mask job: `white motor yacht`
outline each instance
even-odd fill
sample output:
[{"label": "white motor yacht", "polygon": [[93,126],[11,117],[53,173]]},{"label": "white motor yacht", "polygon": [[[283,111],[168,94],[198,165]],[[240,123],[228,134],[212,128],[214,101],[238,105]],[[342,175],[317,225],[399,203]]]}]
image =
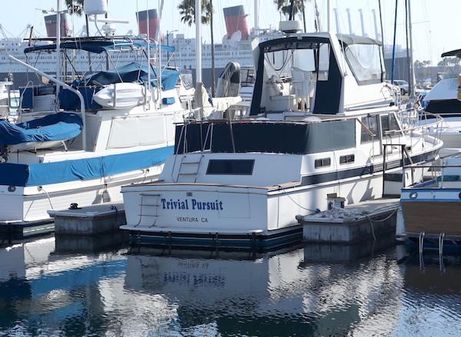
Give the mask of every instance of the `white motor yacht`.
[{"label": "white motor yacht", "polygon": [[128,224],[122,228],[131,232],[134,243],[223,247],[236,248],[269,248],[301,240],[301,228],[295,216],[327,209],[327,196],[344,197],[348,204],[381,197],[385,194],[399,194],[403,182],[406,187],[421,178],[411,174],[402,175],[402,166],[435,159],[443,143],[401,117],[403,112],[395,103],[394,90],[384,82],[384,67],[380,44],[370,38],[326,33],[289,34],[285,37],[260,43],[255,50],[256,78],[250,111],[247,118],[185,123],[176,127],[175,154],[169,157],[157,182],[124,186],[122,190]]}]

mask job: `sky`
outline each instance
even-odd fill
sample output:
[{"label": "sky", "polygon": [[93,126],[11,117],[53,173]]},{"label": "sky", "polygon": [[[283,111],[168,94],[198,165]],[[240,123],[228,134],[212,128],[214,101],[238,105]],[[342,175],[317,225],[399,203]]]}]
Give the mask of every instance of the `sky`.
[{"label": "sky", "polygon": [[[461,0],[412,0],[412,13],[414,48],[414,58],[418,60],[429,60],[436,64],[440,59],[440,54],[444,51],[461,48],[461,37],[457,24],[461,10]],[[41,10],[57,9],[57,0],[1,0],[0,23],[7,36],[25,36],[25,29],[28,24],[33,25],[36,33],[41,36],[45,36],[46,32]],[[377,8],[378,0],[331,0],[331,8],[336,8],[338,20],[335,19],[334,12],[331,12],[331,24],[332,30],[336,30],[336,22],[338,22],[339,31],[345,33],[349,31],[346,8],[350,8],[353,32],[361,35],[362,31],[360,23],[359,9],[363,10],[365,33],[375,38],[375,31],[372,10]],[[130,31],[137,32],[135,11],[150,8],[157,8],[160,1],[156,0],[109,0],[109,18],[129,21],[129,24],[115,25],[117,34],[124,34]],[[163,33],[174,31],[183,33],[188,37],[195,37],[195,27],[190,27],[180,22],[180,17],[177,7],[179,0],[165,0],[163,12],[161,29]],[[225,34],[225,26],[222,12],[224,7],[242,4],[248,16],[249,26],[253,28],[254,20],[254,0],[214,0],[215,12],[215,41],[219,41]],[[277,28],[280,17],[272,0],[258,0],[260,7],[259,19],[261,28]],[[392,44],[395,0],[381,0],[383,8],[383,15],[384,37],[386,43]],[[405,45],[404,21],[404,0],[399,0],[397,31],[397,44]],[[321,16],[321,23],[326,30],[326,0],[317,0]],[[82,30],[83,20],[76,17],[73,21],[74,30],[78,35]],[[203,30],[203,41],[210,42],[209,27],[205,26]],[[313,14],[308,10],[307,21],[312,22]],[[307,5],[312,10],[314,1],[308,0]],[[60,0],[62,7],[65,0]],[[307,27],[314,27],[309,22]]]}]

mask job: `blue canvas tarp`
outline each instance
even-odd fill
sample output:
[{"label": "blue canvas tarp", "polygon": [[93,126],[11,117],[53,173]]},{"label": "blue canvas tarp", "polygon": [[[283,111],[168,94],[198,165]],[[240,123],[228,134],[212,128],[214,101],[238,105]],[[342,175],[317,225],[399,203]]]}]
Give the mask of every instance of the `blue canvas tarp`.
[{"label": "blue canvas tarp", "polygon": [[147,168],[163,163],[167,157],[173,154],[173,146],[160,148],[99,157],[70,160],[49,163],[23,164],[18,164],[0,163],[0,185],[25,186],[36,186],[66,182],[90,180]]},{"label": "blue canvas tarp", "polygon": [[12,145],[30,142],[60,141],[74,138],[80,134],[82,126],[82,121],[80,116],[74,113],[66,113],[62,112],[60,113],[52,114],[41,118],[22,123],[16,124],[11,123],[6,120],[0,120],[0,145]]},{"label": "blue canvas tarp", "polygon": [[[86,86],[99,85],[106,85],[125,82],[131,82],[148,83],[148,72],[147,65],[142,65],[135,62],[130,63],[109,71],[101,71],[91,75],[86,81]],[[174,88],[179,78],[179,71],[172,69],[166,69],[162,71],[162,90],[169,90]],[[157,86],[157,73],[151,68],[151,83],[153,86]]]}]

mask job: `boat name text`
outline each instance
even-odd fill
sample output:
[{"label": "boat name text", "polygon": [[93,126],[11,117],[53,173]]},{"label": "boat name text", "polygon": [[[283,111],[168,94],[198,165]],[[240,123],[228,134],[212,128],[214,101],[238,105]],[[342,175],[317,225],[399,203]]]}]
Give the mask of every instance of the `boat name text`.
[{"label": "boat name text", "polygon": [[201,201],[194,199],[167,199],[163,198],[159,201],[161,201],[162,209],[173,210],[217,210],[215,211],[223,210],[223,202],[218,200],[212,201]]}]

